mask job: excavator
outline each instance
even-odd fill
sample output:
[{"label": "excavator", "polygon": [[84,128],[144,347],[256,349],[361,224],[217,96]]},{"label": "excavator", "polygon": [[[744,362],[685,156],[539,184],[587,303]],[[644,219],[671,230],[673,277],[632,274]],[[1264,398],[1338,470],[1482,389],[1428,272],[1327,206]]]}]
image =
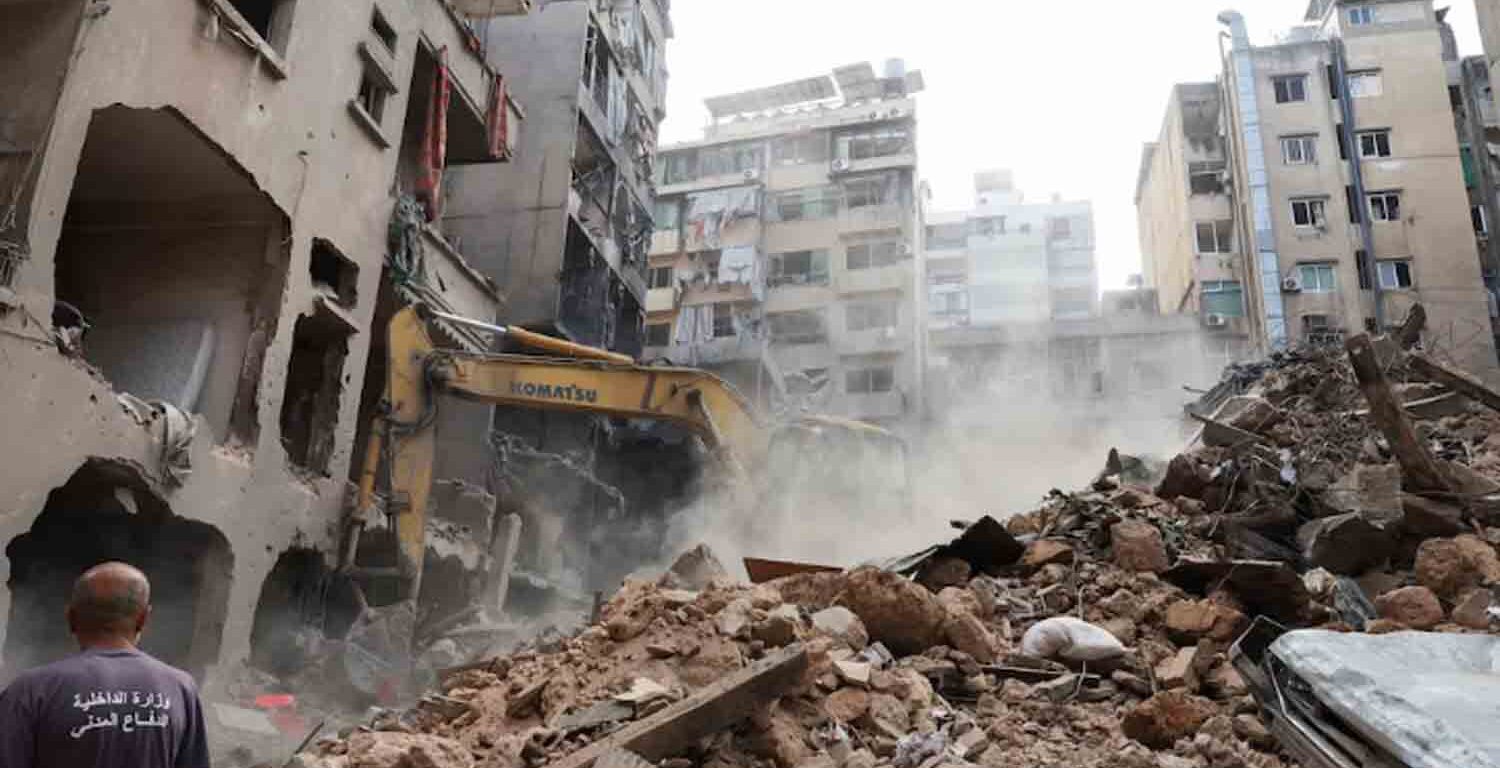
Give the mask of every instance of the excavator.
[{"label": "excavator", "polygon": [[[906,445],[901,438],[881,427],[836,417],[803,415],[776,424],[761,416],[738,390],[714,374],[698,369],[640,364],[627,355],[570,342],[516,327],[496,325],[448,314],[418,304],[398,310],[389,323],[387,380],[380,414],[372,425],[359,480],[356,511],[345,528],[339,554],[339,572],[353,579],[382,576],[398,579],[401,598],[414,606],[420,594],[429,499],[433,478],[436,417],[442,398],[453,397],[483,403],[666,422],[683,428],[700,438],[719,468],[713,474],[740,518],[750,523],[780,514],[804,514],[809,504],[840,504],[854,514],[882,507],[911,508]],[[479,329],[541,354],[481,354],[435,345],[428,324],[437,320]],[[363,529],[377,514],[383,490],[385,512],[395,532],[395,567],[355,567]],[[391,630],[383,628],[381,645],[392,651]],[[384,477],[388,488],[376,489]],[[358,602],[368,610],[361,593]]]}]

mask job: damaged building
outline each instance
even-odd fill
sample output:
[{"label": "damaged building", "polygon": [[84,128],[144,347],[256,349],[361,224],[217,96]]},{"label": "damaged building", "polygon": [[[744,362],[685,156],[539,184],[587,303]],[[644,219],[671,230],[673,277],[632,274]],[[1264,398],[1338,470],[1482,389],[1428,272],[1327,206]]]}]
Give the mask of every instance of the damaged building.
[{"label": "damaged building", "polygon": [[653,238],[646,332],[647,356],[716,370],[765,409],[834,414],[898,428],[917,414],[922,382],[917,349],[917,202],[916,93],[923,89],[921,74],[892,59],[879,75],[869,62],[842,67],[832,73],[706,100],[711,122],[701,140],[664,147],[658,169],[659,193]]},{"label": "damaged building", "polygon": [[[144,649],[199,676],[248,658],[293,621],[330,626],[350,619],[321,598],[351,494],[349,481],[382,389],[384,320],[400,305],[420,302],[458,314],[492,319],[501,313],[498,287],[467,264],[441,219],[448,169],[505,162],[513,152],[520,113],[497,69],[485,61],[473,23],[445,0],[151,0],[0,3],[0,358],[8,452],[0,468],[1,628],[5,676],[62,654],[70,647],[61,611],[72,581],[86,567],[111,558],[139,564],[155,583],[155,615]],[[461,328],[447,328],[444,343],[482,350],[490,341]],[[526,0],[496,0],[484,12],[526,13]],[[439,477],[477,478],[440,465]]]}]

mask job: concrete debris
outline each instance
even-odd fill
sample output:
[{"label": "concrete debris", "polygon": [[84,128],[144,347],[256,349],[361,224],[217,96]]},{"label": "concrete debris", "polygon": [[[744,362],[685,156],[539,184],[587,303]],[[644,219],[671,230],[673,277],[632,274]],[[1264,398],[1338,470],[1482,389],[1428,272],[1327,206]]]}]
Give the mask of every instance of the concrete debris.
[{"label": "concrete debris", "polygon": [[450,742],[463,746],[458,762],[505,768],[588,768],[613,750],[627,749],[662,768],[960,768],[971,766],[1290,767],[1228,655],[1254,618],[1265,616],[1282,625],[1374,633],[1405,630],[1486,631],[1500,614],[1489,588],[1500,585],[1500,506],[1470,492],[1493,488],[1500,471],[1500,413],[1478,406],[1434,420],[1399,405],[1442,395],[1402,362],[1399,344],[1381,375],[1407,385],[1400,394],[1335,351],[1301,350],[1230,370],[1239,399],[1230,409],[1210,404],[1197,411],[1254,438],[1220,446],[1197,443],[1165,464],[1153,488],[1117,459],[1083,491],[1053,491],[1033,509],[1005,520],[982,517],[955,539],[907,556],[843,572],[798,565],[754,585],[732,583],[705,548],[683,555],[666,577],[628,582],[600,608],[597,625],[445,678],[443,695],[468,705],[440,718],[426,709],[363,733],[318,742],[303,759],[309,765],[350,768],[381,739],[421,735],[438,741],[392,741],[381,750],[435,753]]}]

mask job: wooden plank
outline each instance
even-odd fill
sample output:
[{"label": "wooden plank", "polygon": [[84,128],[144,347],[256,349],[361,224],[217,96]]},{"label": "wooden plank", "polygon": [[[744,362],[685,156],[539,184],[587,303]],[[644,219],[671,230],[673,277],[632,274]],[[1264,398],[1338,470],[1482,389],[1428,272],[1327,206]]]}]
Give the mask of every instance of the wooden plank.
[{"label": "wooden plank", "polygon": [[1489,388],[1469,373],[1446,365],[1421,354],[1412,353],[1408,357],[1409,363],[1414,371],[1428,379],[1496,411],[1500,411],[1500,394]]},{"label": "wooden plank", "polygon": [[1370,416],[1387,440],[1402,470],[1405,489],[1412,492],[1448,492],[1450,487],[1440,465],[1417,434],[1399,399],[1393,392],[1380,364],[1371,338],[1365,334],[1359,334],[1346,341],[1346,349],[1360,388],[1370,406]]},{"label": "wooden plank", "polygon": [[805,648],[798,643],[769,654],[766,658],[738,671],[658,713],[628,726],[607,737],[550,764],[554,768],[591,768],[602,756],[616,749],[628,750],[653,763],[682,753],[702,738],[729,727],[753,714],[757,708],[779,697],[797,685],[809,664]]}]

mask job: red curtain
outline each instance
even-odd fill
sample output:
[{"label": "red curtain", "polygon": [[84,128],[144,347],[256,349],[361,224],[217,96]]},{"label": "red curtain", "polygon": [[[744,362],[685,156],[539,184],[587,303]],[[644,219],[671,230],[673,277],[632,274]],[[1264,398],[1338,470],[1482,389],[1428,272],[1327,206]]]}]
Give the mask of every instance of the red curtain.
[{"label": "red curtain", "polygon": [[447,46],[438,51],[434,80],[428,101],[425,134],[420,153],[420,171],[418,175],[416,194],[423,206],[429,222],[438,220],[441,210],[441,182],[445,165],[447,134],[447,115],[451,94],[447,62]]},{"label": "red curtain", "polygon": [[488,134],[488,155],[493,160],[508,160],[510,156],[509,143],[509,111],[506,107],[507,94],[504,77],[496,71],[493,78],[493,89],[486,119]]}]

